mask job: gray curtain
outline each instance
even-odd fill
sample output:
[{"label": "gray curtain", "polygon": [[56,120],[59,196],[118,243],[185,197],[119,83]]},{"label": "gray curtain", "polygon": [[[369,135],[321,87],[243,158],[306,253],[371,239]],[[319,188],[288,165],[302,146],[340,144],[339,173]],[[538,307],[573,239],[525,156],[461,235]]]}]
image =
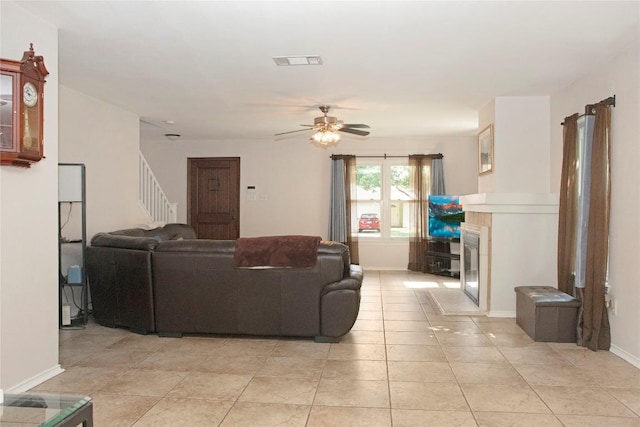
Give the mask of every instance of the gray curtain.
[{"label": "gray curtain", "polygon": [[333,241],[346,243],[347,239],[346,218],[345,172],[345,162],[342,158],[332,160],[331,191],[331,195],[329,240]]},{"label": "gray curtain", "polygon": [[431,162],[431,194],[436,195],[446,195],[445,185],[443,163],[443,158],[434,158]]},{"label": "gray curtain", "polygon": [[591,178],[591,169],[594,125],[595,117],[592,115],[586,115],[579,118],[577,122],[577,142],[578,146],[577,161],[578,165],[576,169],[577,189],[576,223],[575,252],[575,288],[584,288],[585,284],[587,245],[587,239],[589,219]]},{"label": "gray curtain", "polygon": [[353,231],[352,223],[354,220],[353,216],[357,210],[351,208],[357,202],[356,187],[356,158],[352,155],[333,155],[332,159],[331,198],[329,240],[340,242],[348,246],[350,253],[351,263],[355,264],[359,264],[359,253],[357,233]]}]

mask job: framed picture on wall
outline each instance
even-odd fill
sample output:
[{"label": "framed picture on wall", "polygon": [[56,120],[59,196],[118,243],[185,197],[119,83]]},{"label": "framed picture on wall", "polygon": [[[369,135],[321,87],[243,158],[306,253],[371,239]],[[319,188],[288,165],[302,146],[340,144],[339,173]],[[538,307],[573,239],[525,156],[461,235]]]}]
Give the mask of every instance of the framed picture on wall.
[{"label": "framed picture on wall", "polygon": [[489,125],[481,131],[478,135],[479,170],[479,175],[492,172],[494,168],[493,139],[493,125]]}]

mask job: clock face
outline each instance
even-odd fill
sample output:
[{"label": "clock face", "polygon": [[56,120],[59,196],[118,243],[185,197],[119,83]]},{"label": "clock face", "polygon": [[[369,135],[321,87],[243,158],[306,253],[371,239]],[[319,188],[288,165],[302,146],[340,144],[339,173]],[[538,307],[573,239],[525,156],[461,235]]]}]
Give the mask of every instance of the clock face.
[{"label": "clock face", "polygon": [[38,96],[36,87],[30,82],[26,82],[23,87],[23,100],[26,107],[32,107],[36,105],[38,100]]}]

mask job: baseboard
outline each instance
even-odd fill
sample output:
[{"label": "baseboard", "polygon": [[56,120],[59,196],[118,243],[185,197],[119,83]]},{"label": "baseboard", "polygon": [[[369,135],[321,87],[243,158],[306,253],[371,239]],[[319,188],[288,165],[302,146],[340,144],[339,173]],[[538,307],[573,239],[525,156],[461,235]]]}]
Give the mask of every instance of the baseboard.
[{"label": "baseboard", "polygon": [[515,318],[516,316],[516,312],[514,311],[490,311],[487,313],[487,317],[509,318]]},{"label": "baseboard", "polygon": [[617,346],[613,344],[611,344],[610,348],[610,352],[620,357],[633,365],[638,368],[640,368],[640,358],[637,357],[631,354]]},{"label": "baseboard", "polygon": [[6,390],[6,393],[14,394],[15,393],[21,393],[27,391],[36,386],[60,374],[65,371],[59,364],[51,368],[42,372],[41,373]]}]

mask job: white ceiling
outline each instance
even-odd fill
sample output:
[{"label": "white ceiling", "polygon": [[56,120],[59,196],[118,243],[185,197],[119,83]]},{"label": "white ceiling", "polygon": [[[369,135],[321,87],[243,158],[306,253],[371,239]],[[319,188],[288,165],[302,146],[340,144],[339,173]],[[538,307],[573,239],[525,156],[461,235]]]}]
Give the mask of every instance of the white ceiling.
[{"label": "white ceiling", "polygon": [[[477,111],[497,96],[524,95],[549,95],[628,47],[639,37],[639,1],[539,1],[535,2],[381,1],[334,2],[320,1],[277,2],[273,1],[179,1],[173,2],[20,1],[20,5],[59,28],[59,83],[123,108],[167,129],[141,124],[146,138],[160,137],[167,132],[182,134],[183,139],[273,139],[273,133],[299,129],[299,124],[312,124],[319,104],[333,105],[332,113],[348,123],[370,124],[372,136],[471,135],[477,132]],[[324,65],[277,67],[272,56],[321,55]],[[308,138],[306,131],[278,138]],[[175,125],[166,125],[163,120],[175,120]]]}]

